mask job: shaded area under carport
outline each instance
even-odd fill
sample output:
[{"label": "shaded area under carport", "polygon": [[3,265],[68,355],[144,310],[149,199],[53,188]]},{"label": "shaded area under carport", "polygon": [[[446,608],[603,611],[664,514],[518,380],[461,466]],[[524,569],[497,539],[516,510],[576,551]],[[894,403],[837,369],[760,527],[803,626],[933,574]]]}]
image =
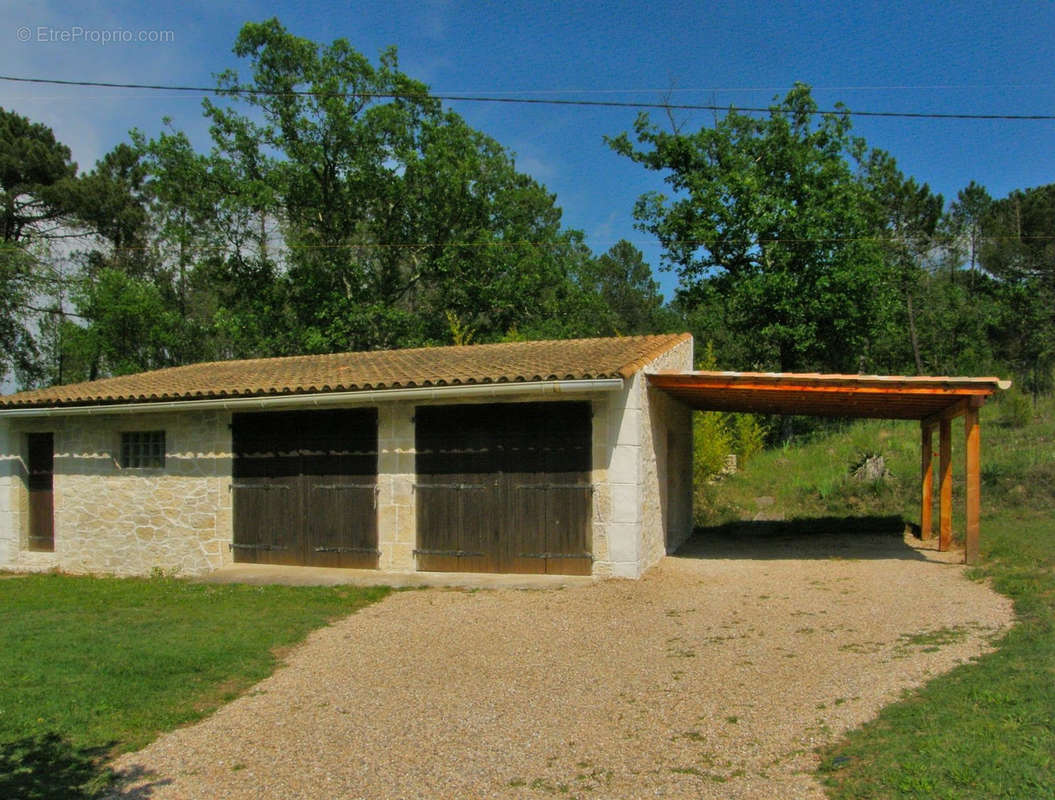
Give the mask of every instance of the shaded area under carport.
[{"label": "shaded area under carport", "polygon": [[933,544],[919,541],[915,524],[906,524],[900,515],[869,515],[847,517],[833,516],[793,519],[741,520],[697,528],[692,536],[673,554],[673,558],[682,559],[779,561],[784,560],[898,560],[952,563],[956,556],[952,551],[939,552]]},{"label": "shaded area under carport", "polygon": [[856,418],[919,420],[921,427],[921,537],[925,540],[932,536],[934,467],[933,431],[939,429],[939,550],[947,550],[951,544],[952,511],[951,421],[963,415],[965,423],[965,563],[977,560],[980,534],[980,480],[981,466],[979,409],[996,391],[1009,388],[1011,383],[995,377],[972,377],[876,376],[812,373],[761,373],[705,371],[662,371],[647,375],[648,383],[696,410]]}]

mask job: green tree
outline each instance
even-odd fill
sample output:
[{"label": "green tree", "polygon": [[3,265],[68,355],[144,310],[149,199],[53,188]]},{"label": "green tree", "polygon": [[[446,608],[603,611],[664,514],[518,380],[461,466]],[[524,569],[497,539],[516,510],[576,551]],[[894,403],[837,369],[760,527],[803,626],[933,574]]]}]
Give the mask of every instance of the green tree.
[{"label": "green tree", "polygon": [[150,247],[152,193],[148,184],[148,166],[142,159],[140,149],[131,144],[121,143],[99,160],[92,171],[81,176],[72,187],[70,198],[71,209],[79,224],[101,240],[103,246],[91,248],[87,253],[86,266],[89,275],[103,268],[113,268],[139,278],[151,275],[154,264]]},{"label": "green tree", "polygon": [[132,143],[119,144],[69,187],[65,203],[70,215],[70,230],[80,235],[79,245],[62,260],[62,279],[48,318],[41,323],[38,338],[44,357],[40,360],[38,381],[43,383],[66,382],[178,364],[200,356],[199,338],[184,323],[183,303],[172,260],[179,260],[180,247],[168,237],[165,199],[156,195],[156,164],[145,158],[142,139],[134,134]]},{"label": "green tree", "polygon": [[1001,358],[1010,365],[1026,390],[1036,394],[1050,390],[1052,383],[1052,370],[1055,365],[1055,183],[1011,192],[1007,197],[992,203],[983,223],[984,235],[979,260],[982,268],[1000,283],[1004,314],[999,328],[997,348]]},{"label": "green tree", "polygon": [[681,303],[689,308],[703,303],[721,307],[724,323],[736,334],[751,366],[786,371],[817,368],[855,371],[865,365],[878,317],[889,305],[891,282],[861,173],[867,153],[863,141],[850,135],[850,118],[844,113],[818,115],[808,87],[798,84],[761,120],[732,110],[711,127],[689,134],[662,132],[643,114],[634,125],[638,148],[625,133],[608,141],[620,153],[649,169],[664,173],[674,197],[653,193],[641,197],[634,212],[641,228],[656,235],[681,279]]},{"label": "green tree", "polygon": [[257,142],[250,139],[250,126],[244,126],[233,136],[214,129],[217,144],[209,154],[197,153],[185,133],[169,130],[149,141],[138,131],[132,137],[143,153],[151,173],[150,188],[155,200],[151,208],[155,229],[155,249],[159,257],[159,280],[166,284],[164,290],[178,308],[187,335],[178,355],[183,362],[194,356],[218,359],[258,357],[288,352],[285,345],[290,327],[285,285],[278,258],[284,247],[280,229],[281,221],[276,160],[261,153]]},{"label": "green tree", "polygon": [[941,195],[932,193],[927,183],[920,184],[913,178],[904,176],[891,156],[883,151],[872,150],[862,173],[866,200],[871,206],[877,240],[883,248],[888,278],[896,290],[875,297],[891,304],[875,314],[876,328],[872,336],[871,362],[885,371],[905,371],[909,355],[900,353],[906,340],[910,346],[910,358],[916,374],[925,374],[924,355],[921,351],[920,318],[920,297],[928,280],[928,267],[939,247],[938,234],[944,203]]},{"label": "green tree", "polygon": [[989,277],[960,270],[947,273],[933,272],[924,274],[918,283],[919,297],[917,316],[923,361],[924,373],[933,375],[992,374],[1005,368],[997,365],[993,345],[995,333],[1002,325],[1004,299],[1001,284]]},{"label": "green tree", "polygon": [[34,123],[17,113],[0,108],[0,239],[5,243],[17,243],[48,237],[63,220],[68,212],[67,196],[78,167],[71,160],[69,148],[57,141],[51,129],[41,123]]},{"label": "green tree", "polygon": [[49,245],[55,238],[64,234],[69,215],[69,198],[77,168],[67,147],[56,140],[51,129],[11,111],[0,108],[0,377],[13,369],[31,381],[37,376],[39,353],[33,336],[33,320],[42,312],[49,313],[47,297],[59,276],[51,269]]},{"label": "green tree", "polygon": [[153,283],[113,269],[103,269],[92,283],[85,283],[74,299],[90,323],[86,326],[71,326],[65,333],[73,357],[89,353],[93,359],[92,364],[103,374],[124,374],[170,366],[177,362],[173,355],[180,345],[181,330],[179,313]]},{"label": "green tree", "polygon": [[[232,70],[220,76],[221,89],[230,93],[231,104],[206,103],[214,138],[214,156],[227,161],[226,174],[237,186],[257,186],[259,192],[225,192],[278,221],[284,246],[276,278],[282,285],[286,340],[272,344],[284,352],[314,352],[394,346],[446,341],[449,333],[445,312],[452,312],[482,340],[497,338],[516,326],[524,329],[552,324],[562,298],[575,289],[570,280],[581,255],[581,237],[562,229],[552,194],[515,169],[513,157],[495,141],[466,125],[455,113],[444,113],[425,85],[399,72],[395,50],[384,51],[376,67],[341,38],[325,46],[294,36],[275,19],[244,25],[233,50],[251,64],[248,81]],[[253,113],[241,114],[236,102],[250,103]]]},{"label": "green tree", "polygon": [[151,194],[147,185],[148,171],[138,148],[122,142],[97,162],[93,170],[80,176],[70,187],[68,205],[82,238],[80,247],[63,260],[60,270],[63,276],[49,319],[41,325],[40,338],[48,353],[40,365],[42,383],[59,383],[97,378],[108,371],[103,361],[102,338],[87,330],[98,324],[98,316],[113,313],[106,303],[93,303],[89,314],[84,301],[94,293],[96,283],[105,272],[114,270],[133,280],[149,281],[154,278],[156,260],[151,248]]},{"label": "green tree", "polygon": [[[591,258],[579,232],[564,230],[554,196],[534,180],[516,170],[512,155],[491,138],[471,128],[458,115],[448,113],[431,117],[422,123],[418,150],[408,154],[400,191],[406,203],[397,227],[406,231],[410,242],[426,242],[428,246],[381,249],[390,260],[410,258],[411,264],[392,263],[391,272],[410,275],[406,291],[386,298],[389,304],[405,308],[421,320],[423,337],[434,341],[443,329],[437,326],[438,309],[451,310],[471,326],[480,340],[494,339],[515,326],[525,330],[562,326],[577,329],[582,320],[575,311],[577,288],[571,280]],[[400,234],[387,226],[382,235],[390,239]]]},{"label": "green tree", "polygon": [[993,200],[985,188],[972,181],[965,188],[960,190],[950,208],[945,221],[945,229],[956,257],[954,262],[957,266],[965,264],[973,277],[979,268],[984,234],[984,228],[992,208]]},{"label": "green tree", "polygon": [[584,267],[583,286],[598,297],[599,333],[606,335],[628,335],[655,332],[670,326],[673,316],[666,312],[658,283],[654,280],[652,270],[645,260],[642,252],[627,240],[620,240],[605,253],[589,261]]}]

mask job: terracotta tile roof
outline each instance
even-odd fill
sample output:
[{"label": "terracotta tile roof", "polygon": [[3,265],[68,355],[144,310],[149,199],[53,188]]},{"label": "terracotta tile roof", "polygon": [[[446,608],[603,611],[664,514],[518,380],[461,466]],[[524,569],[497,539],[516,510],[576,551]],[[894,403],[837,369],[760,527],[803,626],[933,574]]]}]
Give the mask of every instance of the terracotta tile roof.
[{"label": "terracotta tile roof", "polygon": [[0,408],[39,407],[264,396],[496,383],[629,377],[664,352],[689,338],[689,333],[647,336],[523,342],[347,353],[203,363],[0,396]]}]

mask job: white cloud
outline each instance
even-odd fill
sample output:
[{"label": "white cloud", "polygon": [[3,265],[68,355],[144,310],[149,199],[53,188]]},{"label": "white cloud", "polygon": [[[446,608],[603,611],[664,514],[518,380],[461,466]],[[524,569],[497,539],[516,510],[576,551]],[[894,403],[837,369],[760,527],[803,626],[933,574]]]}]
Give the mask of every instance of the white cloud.
[{"label": "white cloud", "polygon": [[[73,8],[43,1],[8,14],[8,25],[0,31],[0,73],[13,76],[129,83],[193,83],[208,86],[213,83],[211,73],[230,63],[234,57],[213,49],[208,37],[226,35],[223,24],[203,28],[201,15],[183,9],[167,14],[133,6],[126,10],[90,5]],[[51,127],[58,139],[71,148],[81,170],[90,169],[96,160],[126,138],[129,129],[136,127],[155,132],[163,116],[173,116],[177,126],[199,140],[205,132],[199,95],[153,91],[0,82],[0,105]],[[137,41],[139,37],[166,38],[172,41]],[[230,22],[232,31],[241,23]]]},{"label": "white cloud", "polygon": [[515,154],[515,166],[518,171],[528,174],[540,183],[547,184],[553,181],[558,175],[558,169],[552,161],[547,159],[539,152],[524,152],[518,148],[512,148]]}]

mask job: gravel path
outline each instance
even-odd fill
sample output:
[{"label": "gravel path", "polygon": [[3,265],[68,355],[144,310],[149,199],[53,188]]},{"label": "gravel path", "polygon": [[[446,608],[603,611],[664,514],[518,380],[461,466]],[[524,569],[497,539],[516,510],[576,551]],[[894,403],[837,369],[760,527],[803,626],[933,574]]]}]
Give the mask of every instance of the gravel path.
[{"label": "gravel path", "polygon": [[817,762],[813,749],[873,716],[902,692],[980,654],[1012,623],[1011,603],[982,584],[968,581],[951,557],[890,537],[833,535],[807,540],[693,542],[683,556],[667,558],[641,581],[612,581],[560,590],[457,591],[436,589],[402,592],[314,634],[288,657],[287,666],[201,723],[163,736],[142,751],[123,756],[115,765],[129,780],[117,798],[455,798],[628,797],[817,798],[824,796],[811,774]]}]

